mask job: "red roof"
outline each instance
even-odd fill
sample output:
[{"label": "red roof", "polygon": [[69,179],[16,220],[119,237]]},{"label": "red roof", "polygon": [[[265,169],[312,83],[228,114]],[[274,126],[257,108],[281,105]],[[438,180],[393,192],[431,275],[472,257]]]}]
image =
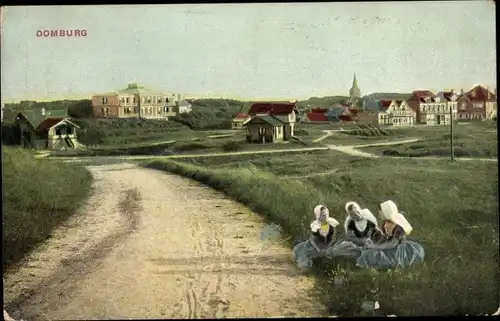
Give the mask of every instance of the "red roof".
[{"label": "red roof", "polygon": [[236,119],[245,119],[251,116],[247,114],[238,114],[233,118]]},{"label": "red roof", "polygon": [[360,109],[356,108],[350,108],[349,107],[348,112],[355,115],[360,112]]},{"label": "red roof", "polygon": [[380,102],[380,106],[384,108],[388,108],[391,105],[392,101],[393,100],[381,100]]},{"label": "red roof", "polygon": [[410,99],[407,100],[410,101],[421,101],[422,98],[427,97],[434,97],[435,95],[435,94],[428,90],[416,90],[415,92],[414,90]]},{"label": "red roof", "polygon": [[351,115],[340,115],[339,118],[341,121],[350,122],[354,121],[354,117]]},{"label": "red roof", "polygon": [[485,88],[479,85],[478,85],[465,94],[472,101],[477,101],[494,100],[496,99],[495,95]]},{"label": "red roof", "polygon": [[311,112],[316,113],[326,113],[327,111],[327,109],[325,108],[314,108],[316,109],[311,109]]},{"label": "red roof", "polygon": [[309,112],[311,113],[307,113],[307,117],[310,121],[317,122],[326,122],[328,121],[328,117],[323,113],[319,112]]},{"label": "red roof", "polygon": [[410,101],[412,100],[408,101],[407,102],[408,105],[413,111],[418,112],[419,108],[419,102],[417,101]]},{"label": "red roof", "polygon": [[38,130],[43,129],[48,129],[55,125],[64,119],[66,117],[50,117],[52,118],[47,118],[42,121],[37,127],[36,129]]},{"label": "red roof", "polygon": [[253,115],[259,113],[268,113],[271,115],[285,115],[290,114],[294,111],[295,107],[295,103],[283,102],[275,102],[271,103],[254,103],[249,110],[248,114]]},{"label": "red roof", "polygon": [[419,97],[431,96],[435,96],[433,92],[432,94],[432,91],[426,90],[417,90],[412,92],[412,96]]},{"label": "red roof", "polygon": [[442,92],[443,96],[446,100],[451,101],[451,99],[454,93],[453,91],[446,91]]}]

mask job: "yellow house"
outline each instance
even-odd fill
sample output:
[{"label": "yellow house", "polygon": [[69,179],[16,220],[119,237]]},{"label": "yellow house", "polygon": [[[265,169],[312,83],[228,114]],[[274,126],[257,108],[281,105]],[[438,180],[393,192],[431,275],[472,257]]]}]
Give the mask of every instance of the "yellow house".
[{"label": "yellow house", "polygon": [[95,95],[91,97],[94,116],[97,117],[127,118],[164,119],[177,115],[180,96],[172,93],[167,93],[157,90],[152,90],[140,84],[129,84],[127,88],[115,92]]}]

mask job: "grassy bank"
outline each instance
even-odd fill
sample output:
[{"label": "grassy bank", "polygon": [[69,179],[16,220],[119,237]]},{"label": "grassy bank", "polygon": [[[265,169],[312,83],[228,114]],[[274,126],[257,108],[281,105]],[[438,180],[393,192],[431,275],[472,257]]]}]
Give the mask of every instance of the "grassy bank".
[{"label": "grassy bank", "polygon": [[4,269],[9,267],[18,262],[35,246],[49,237],[53,229],[59,224],[67,219],[78,207],[88,194],[91,181],[90,173],[82,167],[55,161],[48,162],[34,159],[30,151],[19,148],[12,148],[2,146],[2,157],[3,175],[2,180],[3,190],[4,228],[3,263]]},{"label": "grassy bank", "polygon": [[[388,270],[358,269],[349,261],[318,262],[317,269],[318,277],[315,292],[330,309],[329,313],[344,316],[360,315],[362,302],[379,301],[381,314],[412,315],[456,315],[490,313],[498,308],[499,295],[498,246],[498,235],[497,165],[479,162],[450,164],[446,161],[427,161],[423,164],[417,160],[371,159],[358,159],[327,151],[278,155],[264,158],[249,155],[211,158],[200,158],[183,161],[154,161],[143,164],[148,167],[172,172],[192,178],[222,191],[273,221],[281,224],[290,237],[290,245],[305,239],[312,216],[312,208],[320,202],[328,206],[333,216],[340,220],[345,219],[344,204],[351,199],[375,212],[380,202],[391,198],[404,210],[415,229],[410,239],[420,240],[426,250],[425,263],[402,270]],[[334,278],[342,280],[342,285],[335,285]]]}]

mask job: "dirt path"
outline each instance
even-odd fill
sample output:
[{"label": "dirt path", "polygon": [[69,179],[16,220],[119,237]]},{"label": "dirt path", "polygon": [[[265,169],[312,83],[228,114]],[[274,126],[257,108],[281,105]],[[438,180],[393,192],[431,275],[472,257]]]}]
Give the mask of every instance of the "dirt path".
[{"label": "dirt path", "polygon": [[16,319],[39,320],[126,318],[206,318],[296,316],[322,316],[325,308],[307,298],[313,283],[312,278],[298,274],[294,265],[290,263],[290,250],[279,241],[260,241],[260,233],[264,224],[261,218],[240,204],[226,198],[221,194],[190,180],[129,164],[89,166],[95,178],[95,192],[82,212],[64,227],[55,232],[52,238],[32,254],[22,267],[4,277],[6,310]]}]

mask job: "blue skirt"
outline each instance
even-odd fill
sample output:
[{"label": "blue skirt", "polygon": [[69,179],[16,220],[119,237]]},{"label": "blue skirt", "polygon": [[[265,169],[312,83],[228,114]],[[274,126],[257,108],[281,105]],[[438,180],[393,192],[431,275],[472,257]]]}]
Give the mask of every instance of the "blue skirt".
[{"label": "blue skirt", "polygon": [[326,250],[321,252],[316,249],[310,240],[307,240],[296,245],[293,249],[294,260],[297,264],[299,268],[311,268],[313,264],[313,259],[318,257],[325,256]]},{"label": "blue skirt", "polygon": [[417,242],[409,240],[404,240],[392,249],[386,249],[382,250],[378,249],[364,249],[357,260],[357,266],[362,267],[387,268],[406,267],[418,262],[424,261],[425,253],[424,248]]},{"label": "blue skirt", "polygon": [[333,259],[337,257],[345,257],[358,258],[362,251],[362,246],[359,245],[349,240],[341,240],[327,250],[326,255],[329,259]]}]

